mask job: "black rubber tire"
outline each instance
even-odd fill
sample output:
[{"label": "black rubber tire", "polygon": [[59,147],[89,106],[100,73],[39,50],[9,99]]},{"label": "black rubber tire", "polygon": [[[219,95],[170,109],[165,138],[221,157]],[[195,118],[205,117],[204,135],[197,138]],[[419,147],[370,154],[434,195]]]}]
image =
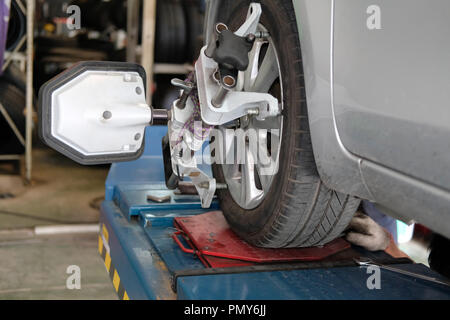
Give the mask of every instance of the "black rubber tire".
[{"label": "black rubber tire", "polygon": [[26,32],[26,17],[25,17],[16,1],[16,0],[11,1],[10,14],[6,44],[6,51],[12,51],[15,49]]},{"label": "black rubber tire", "polygon": [[[26,74],[19,69],[15,64],[10,64],[3,74],[2,74],[1,78],[10,83],[20,90],[23,95],[26,96]],[[35,109],[37,104],[37,99],[35,94],[33,94],[33,109]]]},{"label": "black rubber tire", "polygon": [[[261,0],[263,13],[260,21],[269,31],[277,49],[281,69],[284,99],[284,123],[279,170],[265,199],[255,210],[245,210],[236,204],[227,190],[218,190],[218,195],[224,215],[234,231],[248,242],[256,246],[272,248],[291,247],[307,247],[323,245],[339,237],[348,225],[360,203],[359,199],[332,190],[323,184],[318,174],[314,158],[310,134],[300,44],[292,0]],[[224,1],[224,7],[220,9],[219,21],[224,22],[234,31],[245,19],[250,2],[255,0]],[[223,173],[220,165],[213,165],[213,173],[218,182],[224,183]]]},{"label": "black rubber tire", "polygon": [[[0,79],[0,101],[23,136],[25,133],[25,117],[23,112],[25,105],[25,95],[16,86],[1,78]],[[25,150],[5,119],[1,113],[0,115],[0,155],[23,154]]]},{"label": "black rubber tire", "polygon": [[1,77],[1,78],[17,87],[19,90],[25,94],[26,90],[26,74],[21,71],[15,64],[10,64]]},{"label": "black rubber tire", "polygon": [[155,50],[155,61],[160,62],[165,62],[171,59],[167,55],[171,49],[170,47],[172,40],[171,34],[172,34],[169,23],[169,20],[171,20],[170,13],[168,6],[168,2],[164,1],[157,1],[156,27]]},{"label": "black rubber tire", "polygon": [[172,12],[174,16],[174,20],[175,42],[174,55],[175,53],[174,62],[177,63],[184,63],[186,60],[186,52],[187,34],[186,19],[183,7],[181,1],[176,0],[173,4],[173,8]]},{"label": "black rubber tire", "polygon": [[198,58],[203,41],[202,37],[203,33],[203,25],[204,15],[200,7],[198,0],[188,0],[183,2],[186,19],[187,31],[187,41],[186,50],[188,62],[194,62]]},{"label": "black rubber tire", "polygon": [[186,30],[186,24],[185,17],[182,5],[179,1],[174,0],[157,1],[156,29],[155,50],[155,59],[157,62],[168,63],[181,63],[185,62],[186,54],[185,50],[187,37]]}]

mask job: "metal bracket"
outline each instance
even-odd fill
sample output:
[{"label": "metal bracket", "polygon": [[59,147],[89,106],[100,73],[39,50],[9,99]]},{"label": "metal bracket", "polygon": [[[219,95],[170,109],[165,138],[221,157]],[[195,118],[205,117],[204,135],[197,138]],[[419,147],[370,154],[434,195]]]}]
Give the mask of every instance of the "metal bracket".
[{"label": "metal bracket", "polygon": [[257,120],[263,120],[268,117],[276,116],[280,114],[278,99],[267,93],[244,92],[230,91],[222,103],[220,108],[214,107],[212,101],[220,87],[218,83],[214,80],[213,75],[217,69],[218,65],[213,59],[207,57],[205,54],[206,47],[204,47],[201,52],[200,56],[195,66],[200,103],[202,120],[209,125],[221,125],[242,117],[249,114],[257,114]]},{"label": "metal bracket", "polygon": [[262,12],[261,4],[257,3],[251,3],[248,12],[247,17],[245,23],[234,33],[238,36],[244,37],[249,34],[255,34],[257,29]]}]

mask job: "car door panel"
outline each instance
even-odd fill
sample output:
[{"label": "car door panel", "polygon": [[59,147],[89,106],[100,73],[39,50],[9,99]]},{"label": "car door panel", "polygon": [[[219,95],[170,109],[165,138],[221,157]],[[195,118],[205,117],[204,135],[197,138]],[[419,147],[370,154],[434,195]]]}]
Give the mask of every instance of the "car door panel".
[{"label": "car door panel", "polygon": [[[363,0],[335,0],[333,63],[334,81],[334,106],[337,128],[343,144],[353,154],[422,181],[450,190],[450,0],[381,0],[377,1]],[[380,10],[381,29],[369,29],[367,21],[371,16],[367,9],[376,3]]]}]

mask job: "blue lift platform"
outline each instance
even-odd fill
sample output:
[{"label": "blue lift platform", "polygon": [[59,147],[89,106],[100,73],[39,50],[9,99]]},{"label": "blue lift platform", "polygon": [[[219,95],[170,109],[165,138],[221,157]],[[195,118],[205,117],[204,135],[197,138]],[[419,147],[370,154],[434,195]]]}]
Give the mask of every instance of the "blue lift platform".
[{"label": "blue lift platform", "polygon": [[[106,182],[105,200],[101,208],[101,231],[99,235],[99,250],[116,291],[121,299],[184,300],[258,300],[365,299],[450,299],[450,286],[403,273],[380,269],[380,288],[368,288],[372,270],[357,265],[353,259],[355,255],[368,258],[384,265],[394,265],[398,269],[444,281],[442,277],[423,265],[403,260],[394,259],[383,252],[372,253],[353,247],[326,260],[317,262],[270,264],[243,267],[221,268],[206,268],[197,256],[182,251],[172,238],[174,231],[174,218],[198,215],[220,209],[217,200],[209,210],[202,209],[198,197],[194,195],[184,195],[167,189],[165,185],[161,141],[166,132],[167,127],[148,127],[146,134],[146,150],[140,159],[132,162],[113,164]],[[161,204],[148,201],[148,195],[159,197],[170,196],[170,201]],[[211,170],[206,166],[202,170]]]}]

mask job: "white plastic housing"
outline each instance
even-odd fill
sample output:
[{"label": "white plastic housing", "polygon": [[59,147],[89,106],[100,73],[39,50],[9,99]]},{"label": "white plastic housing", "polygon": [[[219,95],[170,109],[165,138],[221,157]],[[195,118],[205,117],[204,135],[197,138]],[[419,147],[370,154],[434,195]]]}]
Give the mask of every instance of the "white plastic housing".
[{"label": "white plastic housing", "polygon": [[152,116],[151,108],[146,103],[144,83],[142,78],[137,72],[109,71],[94,71],[88,70],[67,83],[53,92],[51,100],[51,132],[52,136],[85,156],[90,156],[133,153],[140,149],[143,143],[145,127],[151,122]]}]

